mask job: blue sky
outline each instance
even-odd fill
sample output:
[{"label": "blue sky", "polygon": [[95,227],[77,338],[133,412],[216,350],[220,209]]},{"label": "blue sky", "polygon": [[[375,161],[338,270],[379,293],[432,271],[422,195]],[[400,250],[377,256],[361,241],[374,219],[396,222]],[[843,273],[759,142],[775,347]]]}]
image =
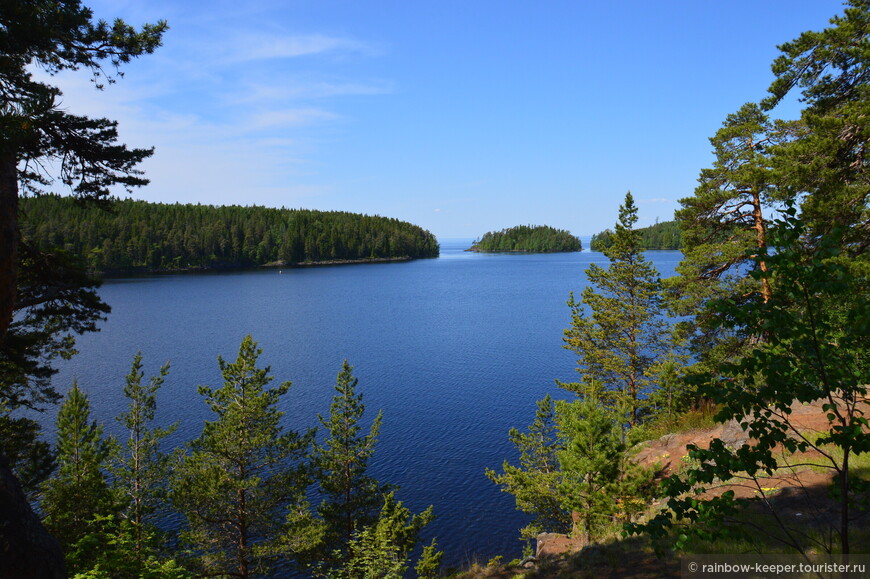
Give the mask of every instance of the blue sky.
[{"label": "blue sky", "polygon": [[[442,237],[469,237],[520,224],[546,224],[587,236],[613,224],[626,190],[631,190],[639,206],[640,226],[671,218],[680,198],[691,195],[700,169],[712,161],[708,139],[742,103],[761,99],[772,78],[770,66],[780,44],[809,29],[821,29],[843,8],[839,0],[625,0],[621,1],[331,0],[84,0],[99,19],[121,17],[135,26],[165,18],[171,26],[159,51],[125,66],[125,77],[102,92],[93,89],[85,72],[65,73],[53,80],[64,92],[63,105],[72,112],[118,119],[122,139],[132,147],[156,146],[156,154],[143,165],[152,183],[132,196],[150,201],[251,205],[349,211],[389,216],[416,223]],[[793,118],[799,109],[791,102],[778,115]]]}]

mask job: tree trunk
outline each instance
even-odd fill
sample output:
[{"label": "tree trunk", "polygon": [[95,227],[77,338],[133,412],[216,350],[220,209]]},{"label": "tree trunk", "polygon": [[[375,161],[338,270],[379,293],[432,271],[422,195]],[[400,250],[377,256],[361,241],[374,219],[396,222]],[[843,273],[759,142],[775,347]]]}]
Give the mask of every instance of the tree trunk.
[{"label": "tree trunk", "polygon": [[18,196],[16,156],[12,153],[5,152],[0,154],[0,344],[4,340],[9,326],[12,320],[17,290],[18,220]]},{"label": "tree trunk", "polygon": [[[753,189],[752,193],[753,203],[753,215],[754,223],[753,228],[756,233],[756,247],[760,250],[766,248],[766,231],[762,211],[760,196],[759,192]],[[768,302],[772,294],[771,293],[770,280],[766,277],[762,279],[762,295],[764,303]],[[768,269],[766,262],[762,260],[758,263],[762,272],[766,273]]]}]

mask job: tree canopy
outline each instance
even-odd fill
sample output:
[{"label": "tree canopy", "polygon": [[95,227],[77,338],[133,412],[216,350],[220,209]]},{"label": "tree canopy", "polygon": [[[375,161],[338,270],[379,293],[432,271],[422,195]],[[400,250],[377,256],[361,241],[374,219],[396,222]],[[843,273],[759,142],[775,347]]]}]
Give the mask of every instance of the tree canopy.
[{"label": "tree canopy", "polygon": [[0,170],[0,325],[0,340],[4,337],[12,319],[17,290],[18,250],[18,206],[19,182],[24,192],[42,190],[58,179],[81,199],[99,199],[108,195],[111,187],[118,185],[128,188],[147,184],[136,165],[153,153],[153,149],[130,149],[118,142],[117,122],[107,119],[94,119],[69,113],[61,105],[61,91],[56,87],[34,79],[33,69],[42,69],[51,75],[66,70],[88,69],[97,88],[114,82],[123,64],[138,56],[152,52],[160,45],[167,23],[145,24],[139,31],[117,18],[111,26],[104,20],[94,21],[92,11],[77,0],[34,0],[29,2],[5,2],[0,5]]},{"label": "tree canopy", "polygon": [[[660,222],[650,226],[636,229],[639,236],[640,247],[645,250],[682,250],[683,244],[679,221],[673,220]],[[593,235],[589,248],[594,251],[604,251],[614,243],[614,231],[608,228],[603,231]]]},{"label": "tree canopy", "polygon": [[523,225],[497,231],[485,233],[480,239],[475,241],[469,251],[482,252],[527,252],[540,253],[581,251],[582,247],[580,240],[569,232],[565,230],[559,230],[549,226],[540,226]]},{"label": "tree canopy", "polygon": [[43,245],[60,247],[83,260],[92,271],[107,272],[157,271],[199,268],[238,267],[344,260],[438,257],[440,247],[434,235],[418,226],[396,219],[343,212],[257,207],[151,203],[127,199],[113,201],[109,211],[77,203],[75,199],[51,195],[21,200],[22,216],[21,229],[23,238]]}]

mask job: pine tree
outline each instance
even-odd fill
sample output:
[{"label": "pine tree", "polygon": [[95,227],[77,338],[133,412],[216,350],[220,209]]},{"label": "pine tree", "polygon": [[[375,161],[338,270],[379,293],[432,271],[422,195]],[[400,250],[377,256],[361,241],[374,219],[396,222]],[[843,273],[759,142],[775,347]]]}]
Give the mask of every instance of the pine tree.
[{"label": "pine tree", "polygon": [[509,438],[519,452],[519,467],[504,461],[501,474],[489,468],[485,473],[490,480],[501,487],[503,491],[515,495],[517,510],[533,515],[533,520],[520,531],[521,538],[530,541],[543,531],[568,532],[571,520],[570,513],[564,505],[564,498],[560,489],[562,477],[558,455],[564,444],[557,427],[555,406],[551,397],[547,395],[544,400],[537,402],[536,417],[525,434],[514,428],[509,431]]},{"label": "pine tree", "polygon": [[328,433],[328,439],[315,447],[315,474],[323,500],[317,510],[326,525],[326,536],[324,561],[328,565],[338,565],[346,559],[348,546],[356,530],[371,525],[377,521],[379,510],[383,503],[383,497],[390,489],[389,485],[383,485],[366,474],[368,461],[373,454],[383,415],[379,412],[366,435],[361,435],[360,423],[365,408],[362,402],[362,394],[356,394],[357,379],[352,375],[352,368],[345,359],[337,378],[334,396],[328,420],[317,416]]},{"label": "pine tree", "polygon": [[[420,531],[434,519],[431,506],[421,513],[414,515],[400,502],[395,500],[394,493],[390,492],[383,497],[383,504],[378,518],[375,523],[356,532],[350,544],[350,557],[345,567],[336,572],[334,576],[338,579],[402,579],[409,566],[409,556],[418,541]],[[432,575],[440,561],[440,553],[435,551],[435,540],[425,549],[416,567],[420,576]]]},{"label": "pine tree", "polygon": [[812,243],[838,228],[845,233],[844,248],[852,259],[865,253],[870,245],[870,212],[867,205],[870,192],[870,173],[868,169],[867,146],[870,135],[870,0],[849,0],[843,13],[830,19],[831,26],[820,31],[806,31],[794,40],[779,46],[781,54],[770,67],[776,77],[768,90],[770,96],[760,104],[766,110],[771,110],[786,97],[800,91],[799,99],[805,106],[790,138],[772,149],[771,160],[781,188],[788,193],[789,199],[800,200],[800,214],[807,231],[805,243]]},{"label": "pine tree", "polygon": [[[596,539],[607,525],[616,511],[621,479],[626,471],[626,447],[619,424],[620,418],[600,404],[593,394],[572,402],[560,401],[557,405],[559,429],[565,442],[564,448],[557,453],[561,473],[559,489],[564,508],[571,510],[582,523],[582,535],[587,542]],[[573,529],[575,535],[581,529]]]},{"label": "pine tree", "polygon": [[565,348],[578,355],[578,371],[582,377],[580,383],[558,383],[562,387],[581,394],[589,387],[597,388],[596,395],[603,403],[619,410],[623,417],[620,421],[624,426],[634,426],[641,418],[646,396],[654,386],[654,369],[667,351],[667,325],[664,321],[660,279],[654,267],[643,255],[637,231],[633,229],[637,219],[637,210],[630,191],[620,209],[611,246],[604,251],[611,264],[606,270],[592,263],[586,270],[588,284],[579,303],[571,293],[568,304],[572,312],[572,324],[564,333]]},{"label": "pine tree", "polygon": [[280,422],[283,413],[277,409],[278,402],[292,385],[285,381],[275,388],[265,389],[272,380],[268,368],[257,368],[257,362],[261,351],[249,335],[242,341],[236,362],[229,363],[218,357],[225,385],[217,390],[202,385],[198,388],[217,419],[206,423],[200,437],[190,443],[190,453],[177,468],[172,479],[172,495],[175,505],[186,516],[189,527],[182,536],[198,556],[203,573],[213,575],[225,574],[245,578],[268,572],[270,562],[279,557],[292,558],[311,546],[317,534],[304,494],[310,482],[309,467],[304,461],[313,441],[313,430],[303,434],[293,431],[285,431]]},{"label": "pine tree", "polygon": [[130,433],[123,451],[116,456],[113,471],[116,478],[115,483],[125,495],[128,503],[126,517],[132,525],[136,558],[141,561],[146,555],[146,538],[150,531],[147,527],[148,517],[153,513],[164,497],[169,457],[160,452],[159,446],[162,439],[170,434],[177,428],[176,424],[167,429],[152,427],[156,409],[156,396],[169,371],[169,362],[162,367],[159,374],[143,385],[142,356],[140,351],[134,358],[130,372],[127,376],[123,392],[129,401],[128,411],[119,415],[118,420]]},{"label": "pine tree", "polygon": [[56,176],[78,197],[85,199],[105,198],[114,184],[129,188],[146,184],[137,165],[154,152],[148,149],[129,149],[118,142],[117,123],[106,119],[95,119],[71,114],[64,109],[59,88],[33,79],[33,70],[41,69],[52,75],[63,71],[84,69],[90,72],[97,88],[113,82],[120,75],[120,67],[134,58],[154,51],[160,44],[167,25],[162,21],[137,30],[117,18],[111,26],[104,20],[94,21],[92,11],[76,0],[31,0],[27,2],[0,2],[0,43],[3,47],[3,58],[0,62],[0,84],[3,94],[3,105],[0,109],[0,275],[0,342],[6,337],[18,298],[19,250],[18,211],[19,183],[24,187],[22,193],[48,186]]},{"label": "pine tree", "polygon": [[103,428],[90,418],[90,407],[87,395],[74,383],[59,411],[56,425],[57,441],[55,449],[59,468],[57,474],[46,482],[41,507],[45,516],[44,523],[53,536],[57,538],[67,553],[67,560],[70,572],[90,568],[90,560],[95,554],[81,553],[77,556],[71,556],[75,544],[89,533],[94,532],[99,524],[94,521],[100,516],[113,515],[117,509],[117,503],[104,474],[113,446],[111,442],[103,437]]}]

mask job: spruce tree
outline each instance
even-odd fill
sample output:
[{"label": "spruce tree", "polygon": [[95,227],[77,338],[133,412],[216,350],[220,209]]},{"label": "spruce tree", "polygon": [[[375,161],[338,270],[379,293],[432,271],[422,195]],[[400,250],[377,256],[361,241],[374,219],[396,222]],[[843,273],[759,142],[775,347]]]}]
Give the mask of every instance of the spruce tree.
[{"label": "spruce tree", "polygon": [[633,228],[638,219],[637,210],[630,191],[619,211],[619,219],[615,226],[612,245],[604,251],[610,262],[607,270],[593,263],[586,270],[588,283],[579,302],[571,295],[568,303],[572,313],[572,324],[564,333],[565,348],[576,354],[581,383],[558,383],[562,387],[582,395],[590,387],[601,401],[621,413],[620,423],[625,427],[634,426],[641,419],[646,397],[654,386],[654,370],[668,350],[667,325],[664,320],[660,280],[655,268],[643,255],[638,232]]},{"label": "spruce tree", "polygon": [[190,443],[190,452],[176,468],[172,481],[172,497],[175,505],[187,518],[189,528],[183,532],[183,538],[198,556],[201,573],[209,575],[228,575],[245,578],[268,572],[272,562],[279,557],[292,559],[313,546],[317,532],[306,501],[306,490],[310,482],[309,466],[305,460],[313,440],[314,432],[285,431],[277,405],[290,388],[291,382],[284,382],[274,388],[265,388],[272,380],[268,368],[257,368],[257,361],[262,351],[248,334],[243,340],[236,361],[229,363],[219,356],[219,366],[225,383],[219,390],[200,385],[199,390],[216,416],[214,421],[206,422],[201,436]]},{"label": "spruce tree", "polygon": [[103,427],[90,419],[90,407],[87,395],[74,383],[59,411],[56,426],[57,441],[55,448],[58,466],[58,473],[46,482],[41,507],[45,516],[44,523],[53,536],[58,539],[66,552],[69,570],[73,572],[90,568],[90,560],[96,553],[78,553],[72,548],[77,542],[88,534],[96,531],[99,524],[98,517],[114,515],[117,509],[117,503],[104,474],[112,449],[112,443],[103,436]]},{"label": "spruce tree", "polygon": [[357,380],[352,373],[352,368],[345,359],[337,378],[334,396],[328,420],[317,416],[328,433],[328,439],[315,447],[315,474],[323,501],[317,509],[326,526],[326,540],[324,546],[324,561],[328,566],[337,565],[346,560],[348,546],[356,530],[373,524],[377,521],[380,508],[383,504],[383,497],[390,489],[389,485],[383,485],[366,473],[369,460],[373,454],[383,415],[378,413],[366,435],[362,435],[360,423],[365,408],[362,402],[363,395],[356,393]]}]

